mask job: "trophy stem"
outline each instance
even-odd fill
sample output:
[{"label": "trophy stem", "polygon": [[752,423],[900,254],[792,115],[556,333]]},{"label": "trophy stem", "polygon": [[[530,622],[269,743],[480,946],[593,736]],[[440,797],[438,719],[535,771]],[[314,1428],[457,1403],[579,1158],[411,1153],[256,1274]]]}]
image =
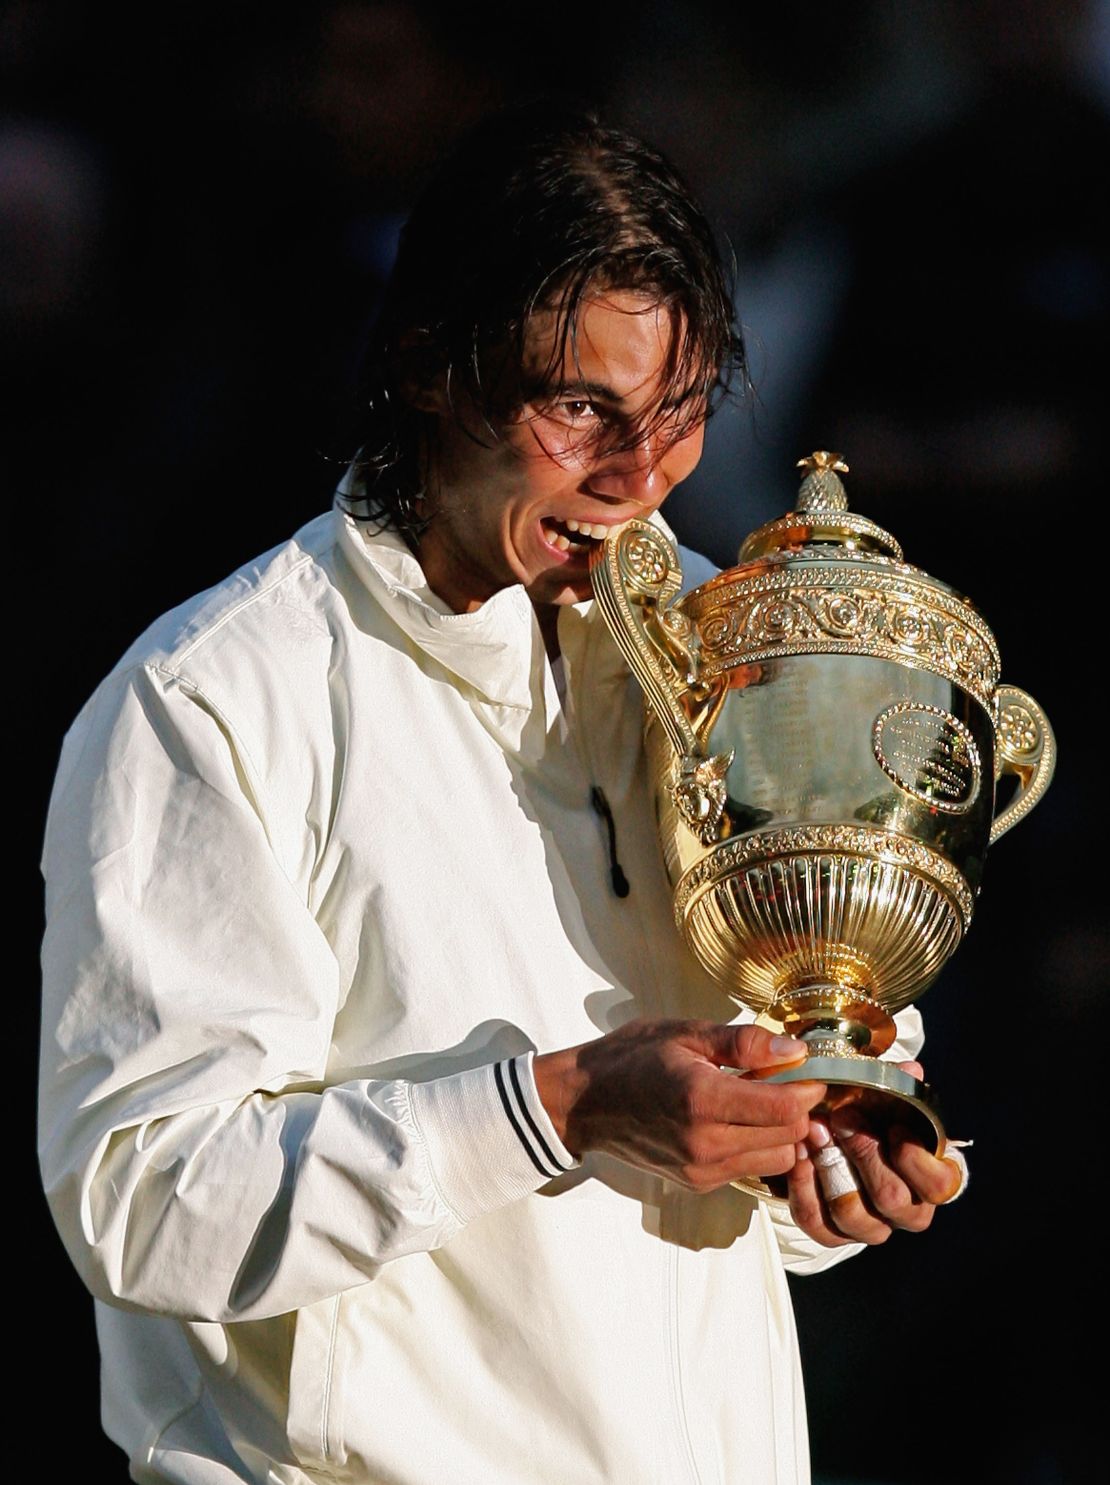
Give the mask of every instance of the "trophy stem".
[{"label": "trophy stem", "polygon": [[784,1031],[806,1042],[810,1056],[819,1055],[857,1059],[873,1058],[888,1050],[895,1040],[896,1030],[893,1018],[883,1005],[861,988],[841,983],[810,981],[778,993],[769,1009],[770,1017],[783,1023]]},{"label": "trophy stem", "polygon": [[863,1056],[869,1040],[869,1030],[857,1023],[840,1019],[827,1018],[807,1026],[805,1030],[794,1033],[806,1044],[808,1054],[851,1058]]}]

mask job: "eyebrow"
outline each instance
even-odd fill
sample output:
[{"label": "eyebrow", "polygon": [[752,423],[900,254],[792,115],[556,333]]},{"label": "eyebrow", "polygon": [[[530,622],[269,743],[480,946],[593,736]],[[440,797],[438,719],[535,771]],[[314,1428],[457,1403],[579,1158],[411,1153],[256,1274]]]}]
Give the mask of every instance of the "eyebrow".
[{"label": "eyebrow", "polygon": [[537,380],[524,386],[525,395],[529,398],[546,395],[553,397],[579,396],[587,399],[608,402],[619,406],[625,399],[613,388],[607,384],[579,379],[554,385]]},{"label": "eyebrow", "polygon": [[[627,400],[607,383],[578,379],[553,387],[538,381],[524,387],[524,395],[528,400],[546,395],[553,397],[579,397],[605,402],[619,407]],[[666,399],[660,406],[665,410],[677,409],[702,392],[695,384]]]}]

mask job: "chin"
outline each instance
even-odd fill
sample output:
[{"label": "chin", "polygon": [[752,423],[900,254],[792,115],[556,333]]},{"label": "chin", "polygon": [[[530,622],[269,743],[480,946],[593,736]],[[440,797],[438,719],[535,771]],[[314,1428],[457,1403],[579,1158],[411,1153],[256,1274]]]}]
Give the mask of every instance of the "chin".
[{"label": "chin", "polygon": [[593,595],[589,578],[572,582],[565,582],[560,585],[546,585],[541,593],[533,589],[530,595],[535,606],[554,607],[571,605],[590,600]]}]

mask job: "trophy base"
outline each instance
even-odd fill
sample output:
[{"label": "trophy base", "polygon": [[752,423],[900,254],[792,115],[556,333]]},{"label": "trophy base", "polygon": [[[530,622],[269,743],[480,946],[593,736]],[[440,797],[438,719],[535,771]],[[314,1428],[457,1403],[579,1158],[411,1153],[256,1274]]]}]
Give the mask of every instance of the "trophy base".
[{"label": "trophy base", "polygon": [[[895,1064],[864,1055],[831,1055],[816,1053],[782,1070],[753,1074],[761,1081],[776,1083],[815,1081],[827,1084],[827,1095],[813,1111],[813,1116],[822,1119],[853,1106],[858,1107],[866,1127],[882,1138],[891,1127],[903,1127],[932,1154],[940,1153],[945,1143],[945,1130],[931,1099],[929,1086]],[[731,1183],[739,1189],[764,1200],[786,1201],[786,1188],[783,1176],[765,1179],[749,1178]]]}]

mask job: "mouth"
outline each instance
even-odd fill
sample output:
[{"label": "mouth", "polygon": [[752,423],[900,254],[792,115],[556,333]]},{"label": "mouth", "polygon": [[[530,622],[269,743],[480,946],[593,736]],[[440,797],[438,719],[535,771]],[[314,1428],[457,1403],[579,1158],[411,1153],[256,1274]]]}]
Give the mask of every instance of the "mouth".
[{"label": "mouth", "polygon": [[559,551],[571,556],[590,553],[605,539],[614,528],[600,523],[581,522],[573,519],[561,521],[551,517],[543,517],[540,522],[542,534],[547,544]]}]

